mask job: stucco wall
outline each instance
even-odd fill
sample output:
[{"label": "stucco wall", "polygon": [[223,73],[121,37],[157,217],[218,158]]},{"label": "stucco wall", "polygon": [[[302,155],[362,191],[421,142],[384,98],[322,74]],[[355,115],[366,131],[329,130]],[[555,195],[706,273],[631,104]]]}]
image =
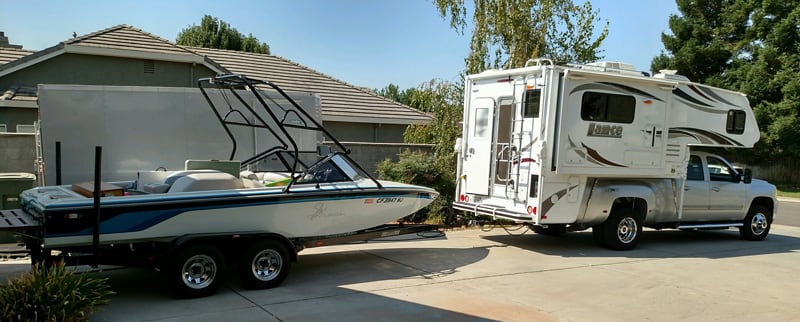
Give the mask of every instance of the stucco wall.
[{"label": "stucco wall", "polygon": [[5,134],[0,134],[0,156],[2,156],[0,160],[0,172],[22,172],[35,173],[35,167],[34,163],[36,158],[35,143],[35,136],[31,134]]},{"label": "stucco wall", "polygon": [[402,124],[382,124],[360,123],[350,123],[330,121],[324,121],[324,127],[341,142],[370,142],[393,143],[403,143],[403,134],[407,126]]},{"label": "stucco wall", "polygon": [[[414,152],[432,152],[432,145],[420,144],[387,143],[344,142],[344,145],[351,150],[350,157],[360,164],[368,173],[375,175],[377,164],[389,158],[394,161],[398,160],[398,154],[406,150],[410,150]],[[326,144],[332,146],[332,144],[326,142]]]}]

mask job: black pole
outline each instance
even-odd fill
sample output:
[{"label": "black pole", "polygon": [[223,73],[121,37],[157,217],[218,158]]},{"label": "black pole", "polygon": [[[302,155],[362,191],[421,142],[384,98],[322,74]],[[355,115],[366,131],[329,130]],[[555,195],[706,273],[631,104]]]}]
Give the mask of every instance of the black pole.
[{"label": "black pole", "polygon": [[94,181],[93,198],[93,208],[95,217],[93,231],[93,260],[92,267],[96,268],[99,264],[99,257],[98,253],[99,247],[100,217],[101,172],[100,174],[101,164],[102,146],[96,146],[95,153]]},{"label": "black pole", "polygon": [[62,184],[61,177],[62,177],[61,172],[61,143],[60,141],[56,141],[55,153],[56,179],[56,185],[60,185]]}]

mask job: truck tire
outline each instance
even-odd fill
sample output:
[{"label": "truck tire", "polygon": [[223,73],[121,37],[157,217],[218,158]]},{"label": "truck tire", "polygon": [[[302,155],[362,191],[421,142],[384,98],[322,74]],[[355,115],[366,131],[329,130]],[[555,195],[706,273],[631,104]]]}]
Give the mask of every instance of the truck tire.
[{"label": "truck tire", "polygon": [[624,209],[614,209],[608,219],[602,225],[602,239],[605,247],[615,250],[632,250],[638,243],[642,233],[642,226],[640,218],[636,216],[633,209],[626,208]]},{"label": "truck tire", "polygon": [[259,240],[250,245],[241,255],[238,264],[240,279],[245,287],[251,289],[263,289],[275,287],[282,283],[288,274],[291,266],[291,261],[289,254],[284,245],[274,240]]},{"label": "truck tire", "polygon": [[564,234],[567,232],[565,224],[550,224],[552,225],[540,226],[533,225],[532,228],[535,233],[550,236],[559,236]]},{"label": "truck tire", "polygon": [[740,233],[743,239],[753,241],[759,241],[765,239],[767,236],[771,227],[772,219],[772,210],[762,205],[752,205],[743,221],[743,225],[740,229]]},{"label": "truck tire", "polygon": [[601,247],[606,247],[605,245],[603,232],[604,230],[603,224],[598,224],[600,225],[593,226],[592,229],[592,236],[595,243],[597,245]]},{"label": "truck tire", "polygon": [[207,296],[214,293],[220,286],[224,279],[226,269],[223,255],[216,247],[206,244],[197,244],[183,247],[177,251],[169,262],[164,272],[169,283],[171,283],[177,296],[190,298]]}]

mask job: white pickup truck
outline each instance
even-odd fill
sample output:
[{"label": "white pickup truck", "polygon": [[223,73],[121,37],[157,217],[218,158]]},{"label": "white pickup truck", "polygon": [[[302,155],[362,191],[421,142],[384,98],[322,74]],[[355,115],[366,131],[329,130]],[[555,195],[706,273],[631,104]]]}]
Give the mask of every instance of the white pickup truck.
[{"label": "white pickup truck", "polygon": [[[707,229],[723,229],[737,226],[743,239],[750,240],[763,240],[768,234],[777,209],[776,187],[766,181],[753,179],[749,169],[739,171],[722,157],[711,153],[692,151],[689,159],[685,184],[683,184],[683,207],[676,208],[673,184],[680,187],[681,180],[651,179],[626,180],[598,179],[591,192],[592,197],[587,201],[587,213],[597,215],[584,217],[580,226],[592,228],[596,243],[614,249],[628,249],[634,247],[640,237],[643,226],[657,229],[668,228],[676,228],[684,230]],[[659,205],[648,210],[636,211],[636,204],[625,204],[625,198],[619,198],[621,192],[634,189],[645,191],[644,195],[649,195],[648,203]],[[567,225],[532,226],[537,233],[556,235],[567,231]],[[605,212],[611,203],[610,216]]]}]

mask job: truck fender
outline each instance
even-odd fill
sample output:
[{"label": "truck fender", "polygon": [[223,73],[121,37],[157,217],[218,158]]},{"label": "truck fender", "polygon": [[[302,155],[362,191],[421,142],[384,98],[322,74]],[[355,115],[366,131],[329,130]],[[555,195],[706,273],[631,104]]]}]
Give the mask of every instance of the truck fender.
[{"label": "truck fender", "polygon": [[653,207],[660,203],[657,201],[656,190],[653,185],[645,182],[604,182],[597,180],[593,186],[587,202],[586,210],[581,223],[586,227],[590,227],[602,223],[607,219],[616,203],[619,207],[621,202],[624,207],[631,207],[635,208],[641,217],[643,223],[652,212]]}]

